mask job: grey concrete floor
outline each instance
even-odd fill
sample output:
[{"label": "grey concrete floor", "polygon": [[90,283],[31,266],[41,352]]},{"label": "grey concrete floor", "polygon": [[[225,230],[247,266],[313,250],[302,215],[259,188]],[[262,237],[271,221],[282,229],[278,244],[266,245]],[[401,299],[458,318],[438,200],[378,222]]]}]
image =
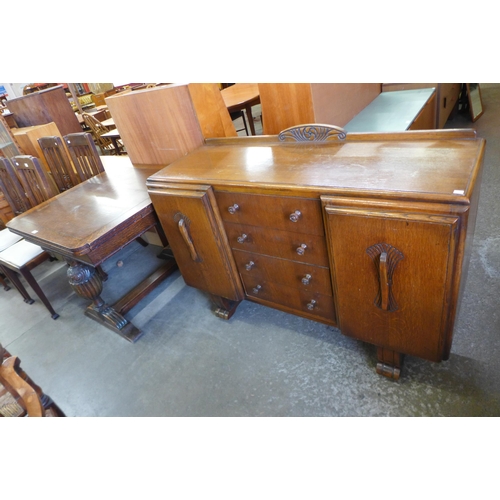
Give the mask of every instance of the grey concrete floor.
[{"label": "grey concrete floor", "polygon": [[[332,416],[500,416],[500,324],[498,302],[500,287],[500,249],[498,189],[500,185],[499,153],[500,109],[500,85],[482,86],[485,114],[473,125],[467,117],[458,116],[448,122],[447,128],[474,127],[487,142],[480,206],[468,278],[456,325],[451,358],[438,364],[406,356],[401,380],[394,382],[375,374],[375,348],[344,336],[334,328],[245,301],[229,321],[215,318],[207,294],[186,286],[179,272],[175,272],[156,290],[129,312],[126,316],[145,333],[134,345],[82,315],[87,303],[73,292],[67,283],[65,265],[60,262],[45,263],[34,271],[61,318],[54,322],[38,299],[33,305],[25,304],[15,290],[7,292],[0,289],[0,342],[21,358],[23,367],[69,416],[249,416]],[[102,296],[111,303],[159,264],[155,245],[144,248],[134,242],[104,264],[109,277]]]}]

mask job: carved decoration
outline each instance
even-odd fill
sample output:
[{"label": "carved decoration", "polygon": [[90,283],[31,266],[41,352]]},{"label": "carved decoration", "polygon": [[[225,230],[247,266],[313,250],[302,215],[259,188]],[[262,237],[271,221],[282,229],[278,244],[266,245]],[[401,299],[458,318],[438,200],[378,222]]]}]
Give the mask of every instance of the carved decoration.
[{"label": "carved decoration", "polygon": [[376,269],[376,274],[379,280],[379,290],[374,302],[377,307],[385,311],[393,312],[397,310],[398,306],[392,292],[392,280],[397,264],[405,257],[397,248],[385,243],[380,243],[369,247],[366,251],[373,261]]},{"label": "carved decoration", "polygon": [[306,124],[288,128],[280,132],[278,138],[282,143],[288,140],[298,142],[325,142],[331,140],[346,139],[346,133],[344,129],[332,125],[320,124]]}]

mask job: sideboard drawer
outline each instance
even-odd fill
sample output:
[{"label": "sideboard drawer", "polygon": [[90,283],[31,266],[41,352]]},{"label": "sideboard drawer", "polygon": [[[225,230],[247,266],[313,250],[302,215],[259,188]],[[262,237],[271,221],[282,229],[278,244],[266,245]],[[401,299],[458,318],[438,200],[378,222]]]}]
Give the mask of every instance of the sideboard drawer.
[{"label": "sideboard drawer", "polygon": [[239,271],[242,276],[251,276],[262,280],[276,282],[290,287],[309,292],[317,292],[326,295],[332,295],[331,281],[329,269],[325,267],[321,267],[306,263],[301,263],[238,250],[233,250],[233,254]]},{"label": "sideboard drawer", "polygon": [[308,263],[320,266],[328,267],[328,256],[324,237],[310,234],[298,234],[277,230],[271,230],[254,226],[226,223],[224,224],[231,249],[238,249],[301,262]]},{"label": "sideboard drawer", "polygon": [[248,298],[266,302],[270,305],[284,306],[289,309],[300,312],[302,316],[308,316],[320,318],[330,323],[336,323],[334,302],[332,296],[328,295],[324,295],[316,292],[301,291],[291,287],[270,281],[260,280],[251,276],[243,276],[243,284]]},{"label": "sideboard drawer", "polygon": [[282,197],[223,192],[215,193],[221,216],[224,222],[236,223],[275,228],[279,230],[310,234],[324,235],[324,228],[320,200],[290,197]]}]

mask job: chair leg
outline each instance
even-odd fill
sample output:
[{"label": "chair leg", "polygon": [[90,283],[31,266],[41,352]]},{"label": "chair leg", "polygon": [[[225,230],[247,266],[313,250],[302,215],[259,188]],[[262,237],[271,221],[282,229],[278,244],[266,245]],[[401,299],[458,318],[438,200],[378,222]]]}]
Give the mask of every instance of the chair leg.
[{"label": "chair leg", "polygon": [[19,278],[16,272],[7,268],[4,268],[4,272],[9,280],[23,297],[25,303],[32,304],[35,302],[29,295],[26,289]]},{"label": "chair leg", "polygon": [[241,115],[242,116],[245,130],[246,132],[247,137],[249,134],[247,126],[246,117],[245,119],[245,114],[243,111]]},{"label": "chair leg", "polygon": [[28,283],[35,292],[51,314],[52,319],[56,320],[59,316],[54,310],[40,287],[29,270],[25,269],[20,269],[20,271],[23,276]]},{"label": "chair leg", "polygon": [[4,288],[5,292],[6,291],[10,290],[10,286],[7,283],[4,278],[7,277],[1,273],[0,274],[0,283]]}]

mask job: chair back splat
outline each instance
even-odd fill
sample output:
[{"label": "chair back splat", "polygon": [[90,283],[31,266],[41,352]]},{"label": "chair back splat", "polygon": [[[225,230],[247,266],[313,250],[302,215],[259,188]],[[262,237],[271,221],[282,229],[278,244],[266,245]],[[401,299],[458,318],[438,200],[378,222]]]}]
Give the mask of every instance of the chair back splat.
[{"label": "chair back splat", "polygon": [[104,168],[91,134],[83,132],[64,136],[64,141],[69,152],[74,165],[82,182],[100,173],[104,172]]},{"label": "chair back splat", "polygon": [[31,206],[24,193],[24,190],[10,161],[8,158],[0,157],[0,189],[3,193],[12,210],[15,215],[18,215],[28,210]]},{"label": "chair back splat", "polygon": [[60,192],[67,190],[81,182],[81,179],[77,175],[73,166],[70,160],[63,142],[61,138],[56,136],[39,137],[38,142],[49,168],[54,181]]},{"label": "chair back splat", "polygon": [[32,208],[53,197],[58,194],[52,182],[48,177],[40,163],[37,157],[26,155],[20,155],[12,158],[12,163],[22,186],[25,194]]}]

